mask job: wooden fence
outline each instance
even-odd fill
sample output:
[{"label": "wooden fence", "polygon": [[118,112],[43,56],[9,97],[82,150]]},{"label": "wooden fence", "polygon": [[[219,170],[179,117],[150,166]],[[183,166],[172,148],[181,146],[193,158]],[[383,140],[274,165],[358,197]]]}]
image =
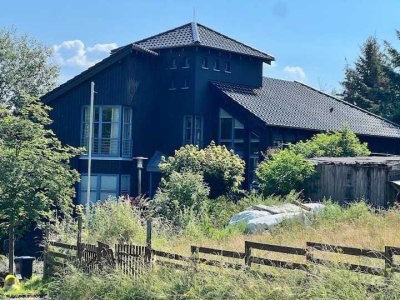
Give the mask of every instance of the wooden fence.
[{"label": "wooden fence", "polygon": [[[312,265],[318,264],[323,265],[338,265],[348,270],[368,274],[388,277],[395,273],[400,273],[400,264],[396,262],[395,257],[400,255],[400,247],[386,246],[384,251],[356,248],[311,242],[307,242],[304,248],[260,243],[245,241],[244,252],[238,252],[191,245],[190,249],[191,255],[187,256],[152,249],[151,236],[151,220],[147,224],[147,234],[146,245],[138,245],[116,244],[113,249],[107,245],[99,242],[97,246],[80,242],[80,233],[78,236],[77,245],[71,245],[58,242],[49,242],[46,248],[45,259],[45,270],[49,267],[64,267],[67,262],[73,262],[80,266],[87,272],[108,267],[115,268],[125,274],[129,274],[136,277],[145,270],[146,265],[153,263],[165,266],[172,266],[176,268],[185,268],[191,264],[197,267],[208,266],[223,267],[238,270],[249,270],[255,265],[295,270],[309,271]],[[381,265],[380,267],[346,262],[349,257],[365,258]],[[330,255],[337,255],[336,259],[326,259]],[[296,261],[289,261],[290,257],[297,257]],[[278,254],[280,259],[271,257]]]}]

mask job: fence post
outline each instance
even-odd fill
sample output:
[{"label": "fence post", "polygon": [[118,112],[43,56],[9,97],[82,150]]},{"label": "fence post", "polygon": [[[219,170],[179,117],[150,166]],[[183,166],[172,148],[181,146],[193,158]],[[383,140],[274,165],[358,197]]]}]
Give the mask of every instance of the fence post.
[{"label": "fence post", "polygon": [[311,252],[313,248],[312,247],[310,242],[306,242],[306,261],[309,262],[314,262],[314,257],[312,252]]},{"label": "fence post", "polygon": [[392,247],[388,246],[385,246],[385,277],[388,278],[389,278],[392,272],[391,273],[391,269],[393,265],[393,254]]},{"label": "fence post", "polygon": [[43,266],[43,277],[46,278],[49,276],[49,259],[48,255],[49,249],[49,244],[50,232],[49,223],[46,223],[45,228],[45,242],[44,247]]},{"label": "fence post", "polygon": [[199,268],[199,248],[197,246],[193,246],[192,244],[191,249],[191,253],[193,261],[195,265],[195,269],[198,270]]},{"label": "fence post", "polygon": [[146,240],[145,257],[145,261],[149,263],[151,262],[152,256],[152,220],[150,217],[147,221],[146,236]]},{"label": "fence post", "polygon": [[81,261],[82,253],[82,249],[81,245],[82,241],[82,216],[79,212],[77,219],[78,223],[77,241],[77,258],[80,263]]},{"label": "fence post", "polygon": [[252,267],[251,266],[251,247],[250,242],[246,241],[245,242],[245,266],[248,268]]}]

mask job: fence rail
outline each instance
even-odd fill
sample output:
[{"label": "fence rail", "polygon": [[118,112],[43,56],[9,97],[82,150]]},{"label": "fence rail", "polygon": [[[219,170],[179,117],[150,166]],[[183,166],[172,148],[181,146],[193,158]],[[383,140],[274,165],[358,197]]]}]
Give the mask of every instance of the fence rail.
[{"label": "fence rail", "polygon": [[[190,246],[191,257],[189,256],[152,249],[151,236],[151,222],[148,222],[146,245],[139,245],[117,244],[112,248],[100,242],[96,245],[81,243],[81,234],[78,233],[77,246],[55,241],[48,242],[45,254],[45,266],[60,267],[65,267],[67,262],[75,262],[88,272],[107,266],[117,269],[124,273],[136,277],[144,271],[147,265],[154,263],[164,266],[171,266],[175,268],[185,268],[191,263],[198,267],[202,265],[229,268],[237,270],[249,270],[253,264],[263,266],[294,270],[310,271],[312,264],[331,265],[338,265],[352,271],[381,276],[390,276],[395,273],[400,273],[400,265],[395,263],[394,256],[400,256],[400,247],[386,246],[384,251],[365,249],[312,242],[307,242],[304,248],[261,243],[246,241],[244,247],[245,251],[241,252],[221,249],[217,249],[194,245]],[[377,267],[351,263],[344,261],[346,255],[357,257],[379,260],[384,267]],[[304,262],[296,262],[266,257],[274,253],[300,257]],[[329,253],[339,255],[338,259],[334,260],[324,257]],[[257,255],[254,255],[254,250],[257,250]]]}]

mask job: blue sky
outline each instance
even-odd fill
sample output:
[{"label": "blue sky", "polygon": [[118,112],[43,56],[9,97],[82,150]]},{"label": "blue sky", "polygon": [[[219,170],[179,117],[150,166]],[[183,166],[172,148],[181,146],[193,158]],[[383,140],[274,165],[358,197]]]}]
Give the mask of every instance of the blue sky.
[{"label": "blue sky", "polygon": [[159,1],[153,0],[139,1],[131,0],[63,1],[45,0],[37,1],[3,1],[0,13],[0,27],[15,27],[19,33],[27,33],[49,46],[53,47],[56,52],[56,60],[61,66],[60,83],[76,75],[100,59],[108,55],[110,49],[178,26],[192,21],[195,13],[196,21],[275,56],[277,62],[272,66],[266,66],[263,73],[267,76],[301,81],[328,92],[335,88],[339,91],[346,60],[351,64],[358,55],[360,45],[371,35],[375,35],[380,41],[389,40],[400,49],[400,42],[395,39],[395,29],[400,29],[400,0],[373,1],[369,0],[294,0],[290,1],[278,0],[249,0],[245,1],[227,0],[173,0]]}]

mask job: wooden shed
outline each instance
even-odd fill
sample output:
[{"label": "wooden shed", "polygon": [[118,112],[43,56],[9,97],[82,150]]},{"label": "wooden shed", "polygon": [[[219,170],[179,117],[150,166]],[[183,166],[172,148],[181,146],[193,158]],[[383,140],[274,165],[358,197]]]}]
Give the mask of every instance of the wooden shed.
[{"label": "wooden shed", "polygon": [[400,156],[381,157],[379,156],[373,156],[369,157],[322,157],[310,159],[316,166],[317,173],[312,180],[306,192],[307,197],[314,201],[326,198],[330,198],[334,201],[344,204],[349,203],[356,200],[363,199],[375,207],[387,207],[395,202],[398,197],[400,189]]}]

